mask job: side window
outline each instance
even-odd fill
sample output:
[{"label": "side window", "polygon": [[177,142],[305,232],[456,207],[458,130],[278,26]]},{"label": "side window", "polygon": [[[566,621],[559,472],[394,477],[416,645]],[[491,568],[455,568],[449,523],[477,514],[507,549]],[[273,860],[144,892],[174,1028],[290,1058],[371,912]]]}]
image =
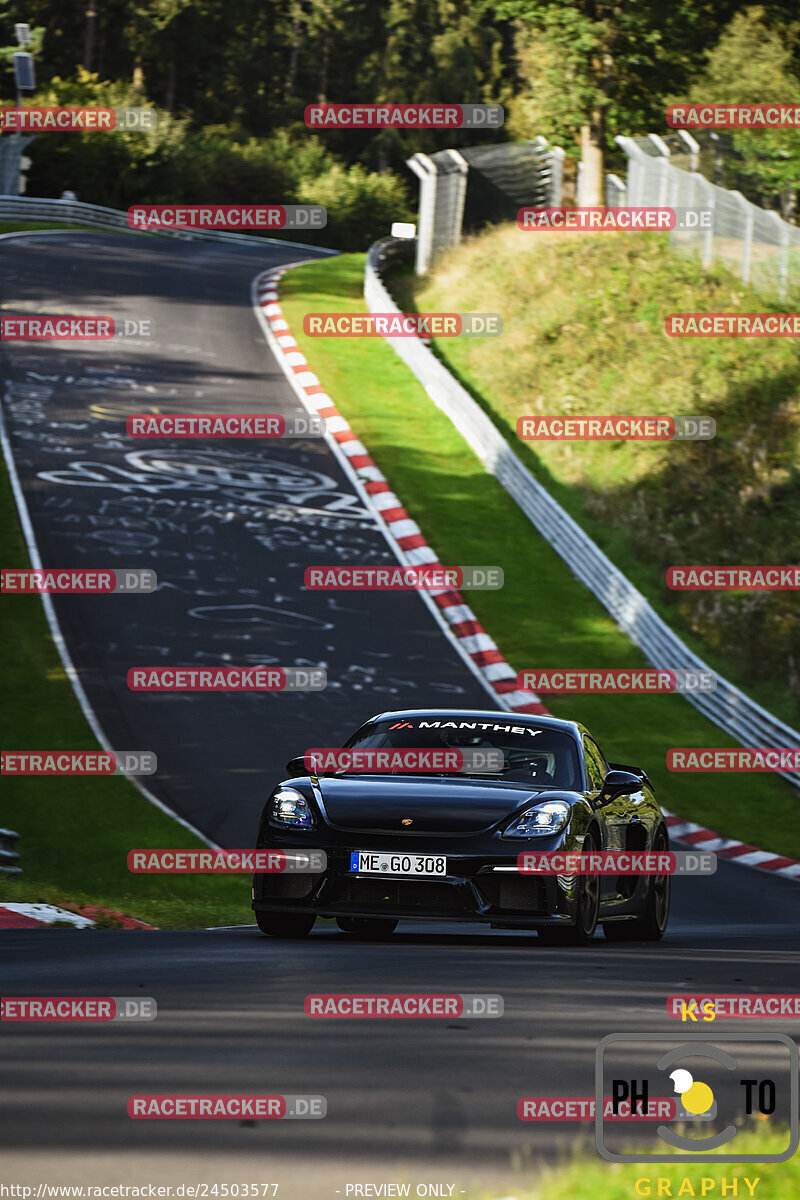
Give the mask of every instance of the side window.
[{"label": "side window", "polygon": [[589,736],[584,736],[583,743],[585,761],[591,790],[598,791],[602,788],[603,782],[608,768],[603,756],[596,743]]}]

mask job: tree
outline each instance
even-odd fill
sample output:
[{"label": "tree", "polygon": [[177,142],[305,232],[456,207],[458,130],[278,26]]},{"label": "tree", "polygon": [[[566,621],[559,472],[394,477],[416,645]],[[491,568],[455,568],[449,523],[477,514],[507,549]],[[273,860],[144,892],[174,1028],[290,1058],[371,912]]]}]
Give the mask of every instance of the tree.
[{"label": "tree", "polygon": [[664,130],[664,95],[683,85],[701,67],[705,51],[716,38],[720,19],[728,21],[739,6],[738,0],[639,0],[635,3],[592,0],[503,0],[494,7],[497,15],[516,20],[520,72],[526,91],[513,109],[513,130],[529,137],[539,133],[562,142],[568,150],[580,147],[582,167],[582,204],[603,204],[603,154],[613,143],[613,135]]},{"label": "tree", "polygon": [[[709,55],[706,68],[689,90],[689,99],[709,103],[800,103],[800,79],[794,72],[793,63],[800,44],[800,27],[796,24],[770,24],[762,7],[755,7],[736,14]],[[739,166],[741,173],[750,177],[755,188],[768,196],[780,195],[783,215],[788,217],[794,209],[794,195],[800,179],[800,131],[788,128],[779,130],[733,131],[730,142],[741,159]]]}]

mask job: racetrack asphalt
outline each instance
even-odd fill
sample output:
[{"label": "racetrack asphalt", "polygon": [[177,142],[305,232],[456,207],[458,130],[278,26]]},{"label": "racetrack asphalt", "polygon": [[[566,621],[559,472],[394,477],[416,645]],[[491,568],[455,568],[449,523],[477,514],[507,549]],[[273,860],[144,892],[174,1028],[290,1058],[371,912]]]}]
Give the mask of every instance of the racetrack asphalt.
[{"label": "racetrack asphalt", "polygon": [[[324,922],[303,942],[267,940],[252,925],[190,932],[43,929],[2,934],[2,995],[153,996],[159,1018],[143,1025],[0,1025],[0,1119],[5,1179],[22,1183],[280,1183],[279,1200],[345,1196],[347,1183],[409,1181],[452,1184],[455,1197],[473,1181],[514,1190],[524,1169],[570,1154],[579,1135],[593,1155],[592,1124],[528,1124],[517,1120],[516,1101],[530,1095],[592,1095],[595,1047],[608,1032],[680,1042],[684,1025],[665,1016],[671,992],[787,992],[798,988],[800,887],[720,860],[716,876],[676,879],[669,933],[660,945],[612,945],[599,936],[585,949],[546,947],[533,934],[492,931],[476,925],[404,924],[387,944],[359,944]],[[124,416],[138,411],[295,412],[297,406],[250,309],[249,280],[275,262],[297,260],[301,252],[67,233],[0,244],[3,312],[90,312],[155,319],[156,339],[136,344],[3,344],[4,412],[44,563],[53,566],[154,566],[163,585],[155,595],[56,599],[58,618],[90,698],[112,745],[156,749],[161,764],[158,797],[223,845],[251,845],[257,812],[286,758],[312,744],[335,744],[374,710],[428,703],[487,708],[492,704],[416,595],[323,597],[302,591],[302,568],[311,561],[390,561],[388,547],[331,453],[322,442],[273,443],[255,455],[249,443],[136,442],[124,437]],[[128,666],[266,661],[325,663],[340,687],[302,697],[140,696],[124,686]],[[169,1093],[322,1093],[329,1115],[321,1121],[132,1121],[125,1112],[130,1094]],[[491,992],[504,996],[502,1019],[310,1020],[302,1009],[307,992]],[[788,1021],[725,1021],[714,1025],[737,1032],[796,1032]],[[646,1068],[641,1050],[631,1057],[631,1076]]]},{"label": "racetrack asphalt", "polygon": [[[338,745],[374,712],[416,706],[494,707],[491,699],[415,592],[313,592],[302,586],[305,566],[345,563],[395,564],[388,543],[324,440],[128,439],[124,418],[139,412],[296,414],[300,407],[268,346],[251,306],[250,282],[267,267],[306,256],[301,251],[102,235],[67,234],[0,241],[0,302],[6,315],[56,312],[154,321],[155,338],[112,342],[2,342],[3,414],[43,562],[46,567],[154,568],[160,585],[151,595],[53,596],[56,613],[79,677],[112,747],[156,751],[159,773],[144,782],[158,798],[222,846],[252,846],[261,807],[288,760],[311,746]],[[125,681],[130,667],[324,665],[330,684],[320,693],[133,693]]]}]

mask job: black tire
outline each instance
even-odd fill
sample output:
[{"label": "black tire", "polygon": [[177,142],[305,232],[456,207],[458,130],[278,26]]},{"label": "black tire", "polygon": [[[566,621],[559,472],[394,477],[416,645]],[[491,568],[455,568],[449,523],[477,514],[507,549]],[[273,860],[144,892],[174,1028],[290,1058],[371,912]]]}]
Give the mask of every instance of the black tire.
[{"label": "black tire", "polygon": [[[576,917],[573,925],[546,927],[538,931],[538,936],[543,942],[553,945],[586,945],[592,940],[597,926],[599,910],[600,876],[581,875],[578,879],[578,893],[576,903]],[[595,832],[590,832],[585,839],[581,853],[590,853],[599,849]]]},{"label": "black tire", "polygon": [[313,927],[316,919],[315,914],[294,914],[290,913],[255,911],[257,925],[263,934],[279,938],[299,939],[308,935]]},{"label": "black tire", "polygon": [[389,938],[394,932],[398,920],[375,918],[339,917],[336,924],[342,931],[362,940],[379,941]]},{"label": "black tire", "polygon": [[[651,876],[648,880],[647,893],[642,913],[635,918],[617,923],[613,922],[603,926],[604,937],[613,942],[658,941],[663,937],[668,920],[670,904],[670,875],[663,876]],[[666,830],[661,826],[654,836],[652,850],[662,852],[668,850],[668,838]]]}]

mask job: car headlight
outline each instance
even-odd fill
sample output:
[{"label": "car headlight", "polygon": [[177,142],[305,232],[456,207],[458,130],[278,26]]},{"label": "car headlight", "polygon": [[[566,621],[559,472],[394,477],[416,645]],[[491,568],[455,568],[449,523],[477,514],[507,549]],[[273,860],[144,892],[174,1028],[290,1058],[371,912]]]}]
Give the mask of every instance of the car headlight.
[{"label": "car headlight", "polygon": [[310,829],[314,827],[316,823],[311,807],[305,797],[297,790],[287,787],[280,787],[274,793],[271,800],[269,812],[271,821],[276,824],[289,827]]},{"label": "car headlight", "polygon": [[552,835],[560,832],[567,826],[572,806],[565,800],[552,800],[535,805],[521,814],[503,833],[503,837],[522,838]]}]

